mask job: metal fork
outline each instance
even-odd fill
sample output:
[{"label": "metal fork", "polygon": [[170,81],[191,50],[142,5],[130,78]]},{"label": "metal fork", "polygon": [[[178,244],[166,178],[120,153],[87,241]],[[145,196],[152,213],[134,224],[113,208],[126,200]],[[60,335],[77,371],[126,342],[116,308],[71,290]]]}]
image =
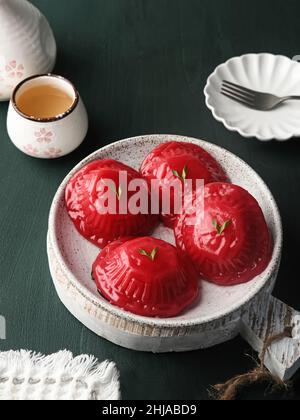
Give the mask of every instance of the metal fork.
[{"label": "metal fork", "polygon": [[289,100],[300,100],[300,96],[292,96],[280,97],[267,93],[252,90],[228,81],[223,81],[221,89],[221,93],[225,96],[241,104],[256,110],[265,111],[271,110],[273,109],[282,103]]}]

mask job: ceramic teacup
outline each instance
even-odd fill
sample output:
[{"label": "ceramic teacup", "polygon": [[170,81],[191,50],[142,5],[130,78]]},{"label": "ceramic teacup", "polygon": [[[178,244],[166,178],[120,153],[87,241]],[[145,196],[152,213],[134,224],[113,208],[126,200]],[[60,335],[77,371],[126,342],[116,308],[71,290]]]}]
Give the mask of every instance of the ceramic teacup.
[{"label": "ceramic teacup", "polygon": [[[60,76],[52,75],[51,74],[34,76],[29,78],[20,83],[15,89],[12,96],[9,107],[7,122],[8,133],[15,146],[24,153],[30,156],[43,159],[51,159],[60,157],[68,154],[75,150],[83,141],[87,133],[88,127],[88,117],[86,109],[82,100],[76,89],[71,82]],[[55,92],[56,96],[49,96],[49,92]],[[58,104],[54,103],[57,97]]]}]

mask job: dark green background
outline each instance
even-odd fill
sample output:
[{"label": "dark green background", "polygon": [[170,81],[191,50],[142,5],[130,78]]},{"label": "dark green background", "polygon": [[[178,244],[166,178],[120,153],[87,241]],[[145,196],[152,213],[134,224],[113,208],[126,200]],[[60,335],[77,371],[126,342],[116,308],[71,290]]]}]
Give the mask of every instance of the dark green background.
[{"label": "dark green background", "polygon": [[[90,118],[90,131],[85,143],[73,155],[54,161],[40,161],[25,156],[11,144],[6,132],[7,103],[0,104],[0,314],[5,315],[7,322],[7,340],[0,342],[0,350],[25,348],[47,353],[66,348],[77,354],[90,353],[101,359],[113,359],[121,371],[122,394],[125,399],[207,399],[209,386],[251,368],[254,362],[243,353],[251,351],[241,338],[209,350],[183,354],[154,355],[137,353],[120,348],[95,336],[73,318],[58,300],[52,284],[48,268],[46,250],[47,217],[53,196],[62,179],[74,165],[91,152],[115,140],[145,133],[169,133],[189,135],[205,139],[229,149],[252,165],[269,185],[277,200],[283,217],[285,236],[285,246],[282,265],[275,293],[278,297],[300,310],[299,281],[300,196],[299,192],[300,170],[300,140],[296,139],[285,143],[273,142],[264,144],[254,139],[243,139],[238,134],[229,132],[213,119],[204,102],[203,89],[207,78],[217,65],[231,57],[250,52],[269,52],[293,56],[300,53],[299,0],[98,0],[37,0],[33,2],[48,16],[56,35],[59,51],[56,72],[69,78],[76,84],[87,106]],[[242,398],[264,398],[264,388],[248,390]],[[299,389],[299,378],[295,384]]]}]

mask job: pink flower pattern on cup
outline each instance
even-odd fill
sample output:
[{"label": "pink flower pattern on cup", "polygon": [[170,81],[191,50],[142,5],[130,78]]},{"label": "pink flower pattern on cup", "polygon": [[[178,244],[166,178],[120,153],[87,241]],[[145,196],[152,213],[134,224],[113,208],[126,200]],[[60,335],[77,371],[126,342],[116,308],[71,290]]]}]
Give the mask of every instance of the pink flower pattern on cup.
[{"label": "pink flower pattern on cup", "polygon": [[38,157],[40,156],[39,153],[38,149],[34,147],[30,144],[29,144],[25,146],[24,145],[23,151],[27,154],[33,157]]},{"label": "pink flower pattern on cup", "polygon": [[52,142],[54,138],[54,134],[50,129],[42,128],[38,131],[34,132],[35,142],[39,143],[39,145],[34,146],[31,144],[29,144],[23,148],[23,151],[31,156],[49,159],[54,159],[62,156],[63,153],[61,149],[54,147],[50,147],[46,148],[42,145],[48,144]]},{"label": "pink flower pattern on cup", "polygon": [[13,60],[9,62],[5,67],[6,76],[10,79],[21,79],[24,75],[24,68],[23,64],[18,64],[16,60]]},{"label": "pink flower pattern on cup", "polygon": [[[18,64],[16,60],[12,60],[4,66],[4,68],[0,70],[0,84],[4,89],[4,91],[8,89],[13,89],[19,81],[21,81],[24,76],[25,72],[25,68],[23,64]],[[6,96],[6,94],[0,91],[0,98],[1,98]]]},{"label": "pink flower pattern on cup", "polygon": [[34,133],[35,137],[36,137],[36,141],[39,143],[44,143],[48,144],[52,142],[53,138],[53,133],[50,131],[44,128],[43,128],[39,131]]},{"label": "pink flower pattern on cup", "polygon": [[52,148],[48,148],[44,153],[44,156],[47,158],[52,159],[59,158],[62,154],[62,150],[57,148],[51,147]]}]

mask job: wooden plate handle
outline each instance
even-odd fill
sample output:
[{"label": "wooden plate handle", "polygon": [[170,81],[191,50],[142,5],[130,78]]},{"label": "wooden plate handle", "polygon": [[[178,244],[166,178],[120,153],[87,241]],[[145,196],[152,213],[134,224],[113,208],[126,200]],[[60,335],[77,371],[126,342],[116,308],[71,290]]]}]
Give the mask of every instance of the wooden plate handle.
[{"label": "wooden plate handle", "polygon": [[281,333],[289,328],[292,329],[292,338],[284,338],[272,344],[266,353],[264,363],[271,373],[276,376],[285,381],[291,379],[300,367],[300,312],[298,312],[272,296],[268,294],[265,294],[260,297],[250,304],[247,311],[243,312],[241,326],[241,333],[244,338],[255,350],[261,354],[265,342],[271,337]]}]

